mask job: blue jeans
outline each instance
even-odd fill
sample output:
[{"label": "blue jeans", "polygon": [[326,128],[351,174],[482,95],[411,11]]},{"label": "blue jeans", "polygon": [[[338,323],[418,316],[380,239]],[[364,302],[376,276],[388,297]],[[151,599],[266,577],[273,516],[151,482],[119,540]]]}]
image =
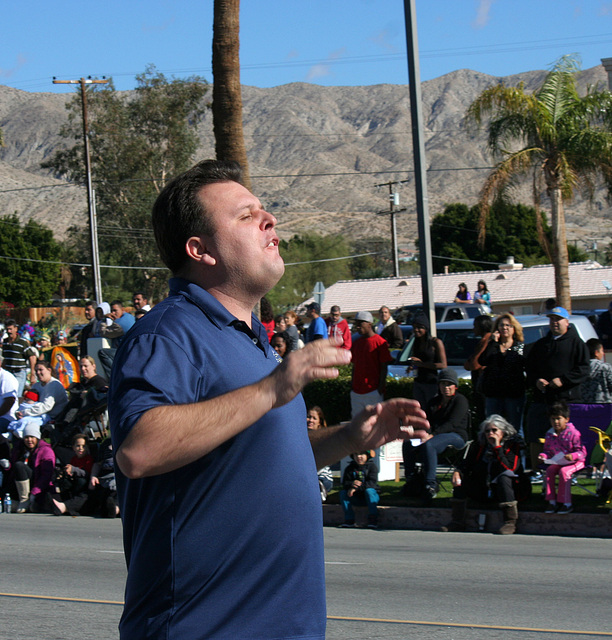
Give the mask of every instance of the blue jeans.
[{"label": "blue jeans", "polygon": [[523,396],[516,398],[486,397],[485,405],[487,417],[493,414],[500,415],[508,420],[520,435],[523,436],[522,420],[525,397]]},{"label": "blue jeans", "polygon": [[372,488],[366,488],[365,492],[359,491],[349,498],[347,490],[344,489],[340,491],[340,502],[344,513],[345,521],[354,522],[355,518],[353,509],[353,505],[358,506],[367,506],[369,516],[377,516],[377,507],[380,498],[378,492]]},{"label": "blue jeans", "polygon": [[18,398],[22,397],[24,392],[24,388],[27,381],[28,369],[23,369],[15,372],[12,372],[18,382]]},{"label": "blue jeans", "polygon": [[422,461],[427,486],[431,487],[435,487],[436,483],[436,473],[438,458],[438,454],[442,453],[448,446],[452,446],[458,449],[462,448],[466,443],[459,434],[454,432],[449,432],[436,435],[420,445],[414,447],[409,440],[404,442],[403,447],[403,452],[404,466],[406,477],[410,476],[414,471],[415,464],[418,458]]}]

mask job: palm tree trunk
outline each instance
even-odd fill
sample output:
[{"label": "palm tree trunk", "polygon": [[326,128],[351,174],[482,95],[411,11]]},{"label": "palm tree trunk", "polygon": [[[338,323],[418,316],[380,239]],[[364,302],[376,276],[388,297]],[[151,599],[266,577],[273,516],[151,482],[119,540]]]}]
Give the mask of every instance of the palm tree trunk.
[{"label": "palm tree trunk", "polygon": [[551,207],[551,221],[553,237],[553,260],[555,283],[555,291],[557,304],[565,308],[571,313],[570,281],[569,276],[569,264],[563,203],[561,191],[558,187],[550,189]]},{"label": "palm tree trunk", "polygon": [[238,162],[243,170],[243,183],[249,189],[251,188],[246,151],[243,134],[239,49],[239,18],[240,0],[214,0],[214,9],[212,66],[213,70],[213,97],[212,110],[217,159]]}]

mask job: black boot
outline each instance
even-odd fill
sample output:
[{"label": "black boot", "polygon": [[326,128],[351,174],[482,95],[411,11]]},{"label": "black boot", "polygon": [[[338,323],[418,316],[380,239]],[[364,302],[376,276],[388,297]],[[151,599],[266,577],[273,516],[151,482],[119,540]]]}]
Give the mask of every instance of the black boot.
[{"label": "black boot", "polygon": [[465,531],[466,526],[465,524],[467,508],[467,500],[463,499],[451,499],[451,520],[448,524],[441,527],[441,531],[446,532],[461,531]]}]

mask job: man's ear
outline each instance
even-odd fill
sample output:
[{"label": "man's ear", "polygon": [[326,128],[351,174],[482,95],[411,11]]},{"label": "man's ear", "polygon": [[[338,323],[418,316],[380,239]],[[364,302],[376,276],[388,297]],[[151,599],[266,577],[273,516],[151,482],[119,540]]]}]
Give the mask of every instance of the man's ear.
[{"label": "man's ear", "polygon": [[189,258],[197,262],[210,266],[214,266],[217,262],[207,249],[204,237],[200,236],[191,236],[186,243],[186,252]]}]

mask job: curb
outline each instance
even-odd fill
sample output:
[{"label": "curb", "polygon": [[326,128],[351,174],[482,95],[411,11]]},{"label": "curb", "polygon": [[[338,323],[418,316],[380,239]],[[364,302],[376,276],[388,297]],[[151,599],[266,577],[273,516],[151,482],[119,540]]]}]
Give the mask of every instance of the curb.
[{"label": "curb", "polygon": [[[612,537],[612,510],[607,514],[590,514],[572,513],[564,515],[552,514],[545,514],[541,512],[523,512],[519,511],[519,518],[517,526],[517,533],[531,535],[549,535],[606,538]],[[450,521],[452,511],[448,508],[416,508],[379,506],[379,527],[383,529],[440,531],[440,527]],[[479,531],[478,521],[481,514],[485,514],[485,523],[483,531],[491,533],[496,532],[503,523],[500,510],[467,509],[466,531],[471,532]],[[323,525],[331,527],[340,525],[344,520],[341,505],[323,504]],[[357,526],[365,526],[367,519],[367,508],[358,506],[355,510]]]}]

